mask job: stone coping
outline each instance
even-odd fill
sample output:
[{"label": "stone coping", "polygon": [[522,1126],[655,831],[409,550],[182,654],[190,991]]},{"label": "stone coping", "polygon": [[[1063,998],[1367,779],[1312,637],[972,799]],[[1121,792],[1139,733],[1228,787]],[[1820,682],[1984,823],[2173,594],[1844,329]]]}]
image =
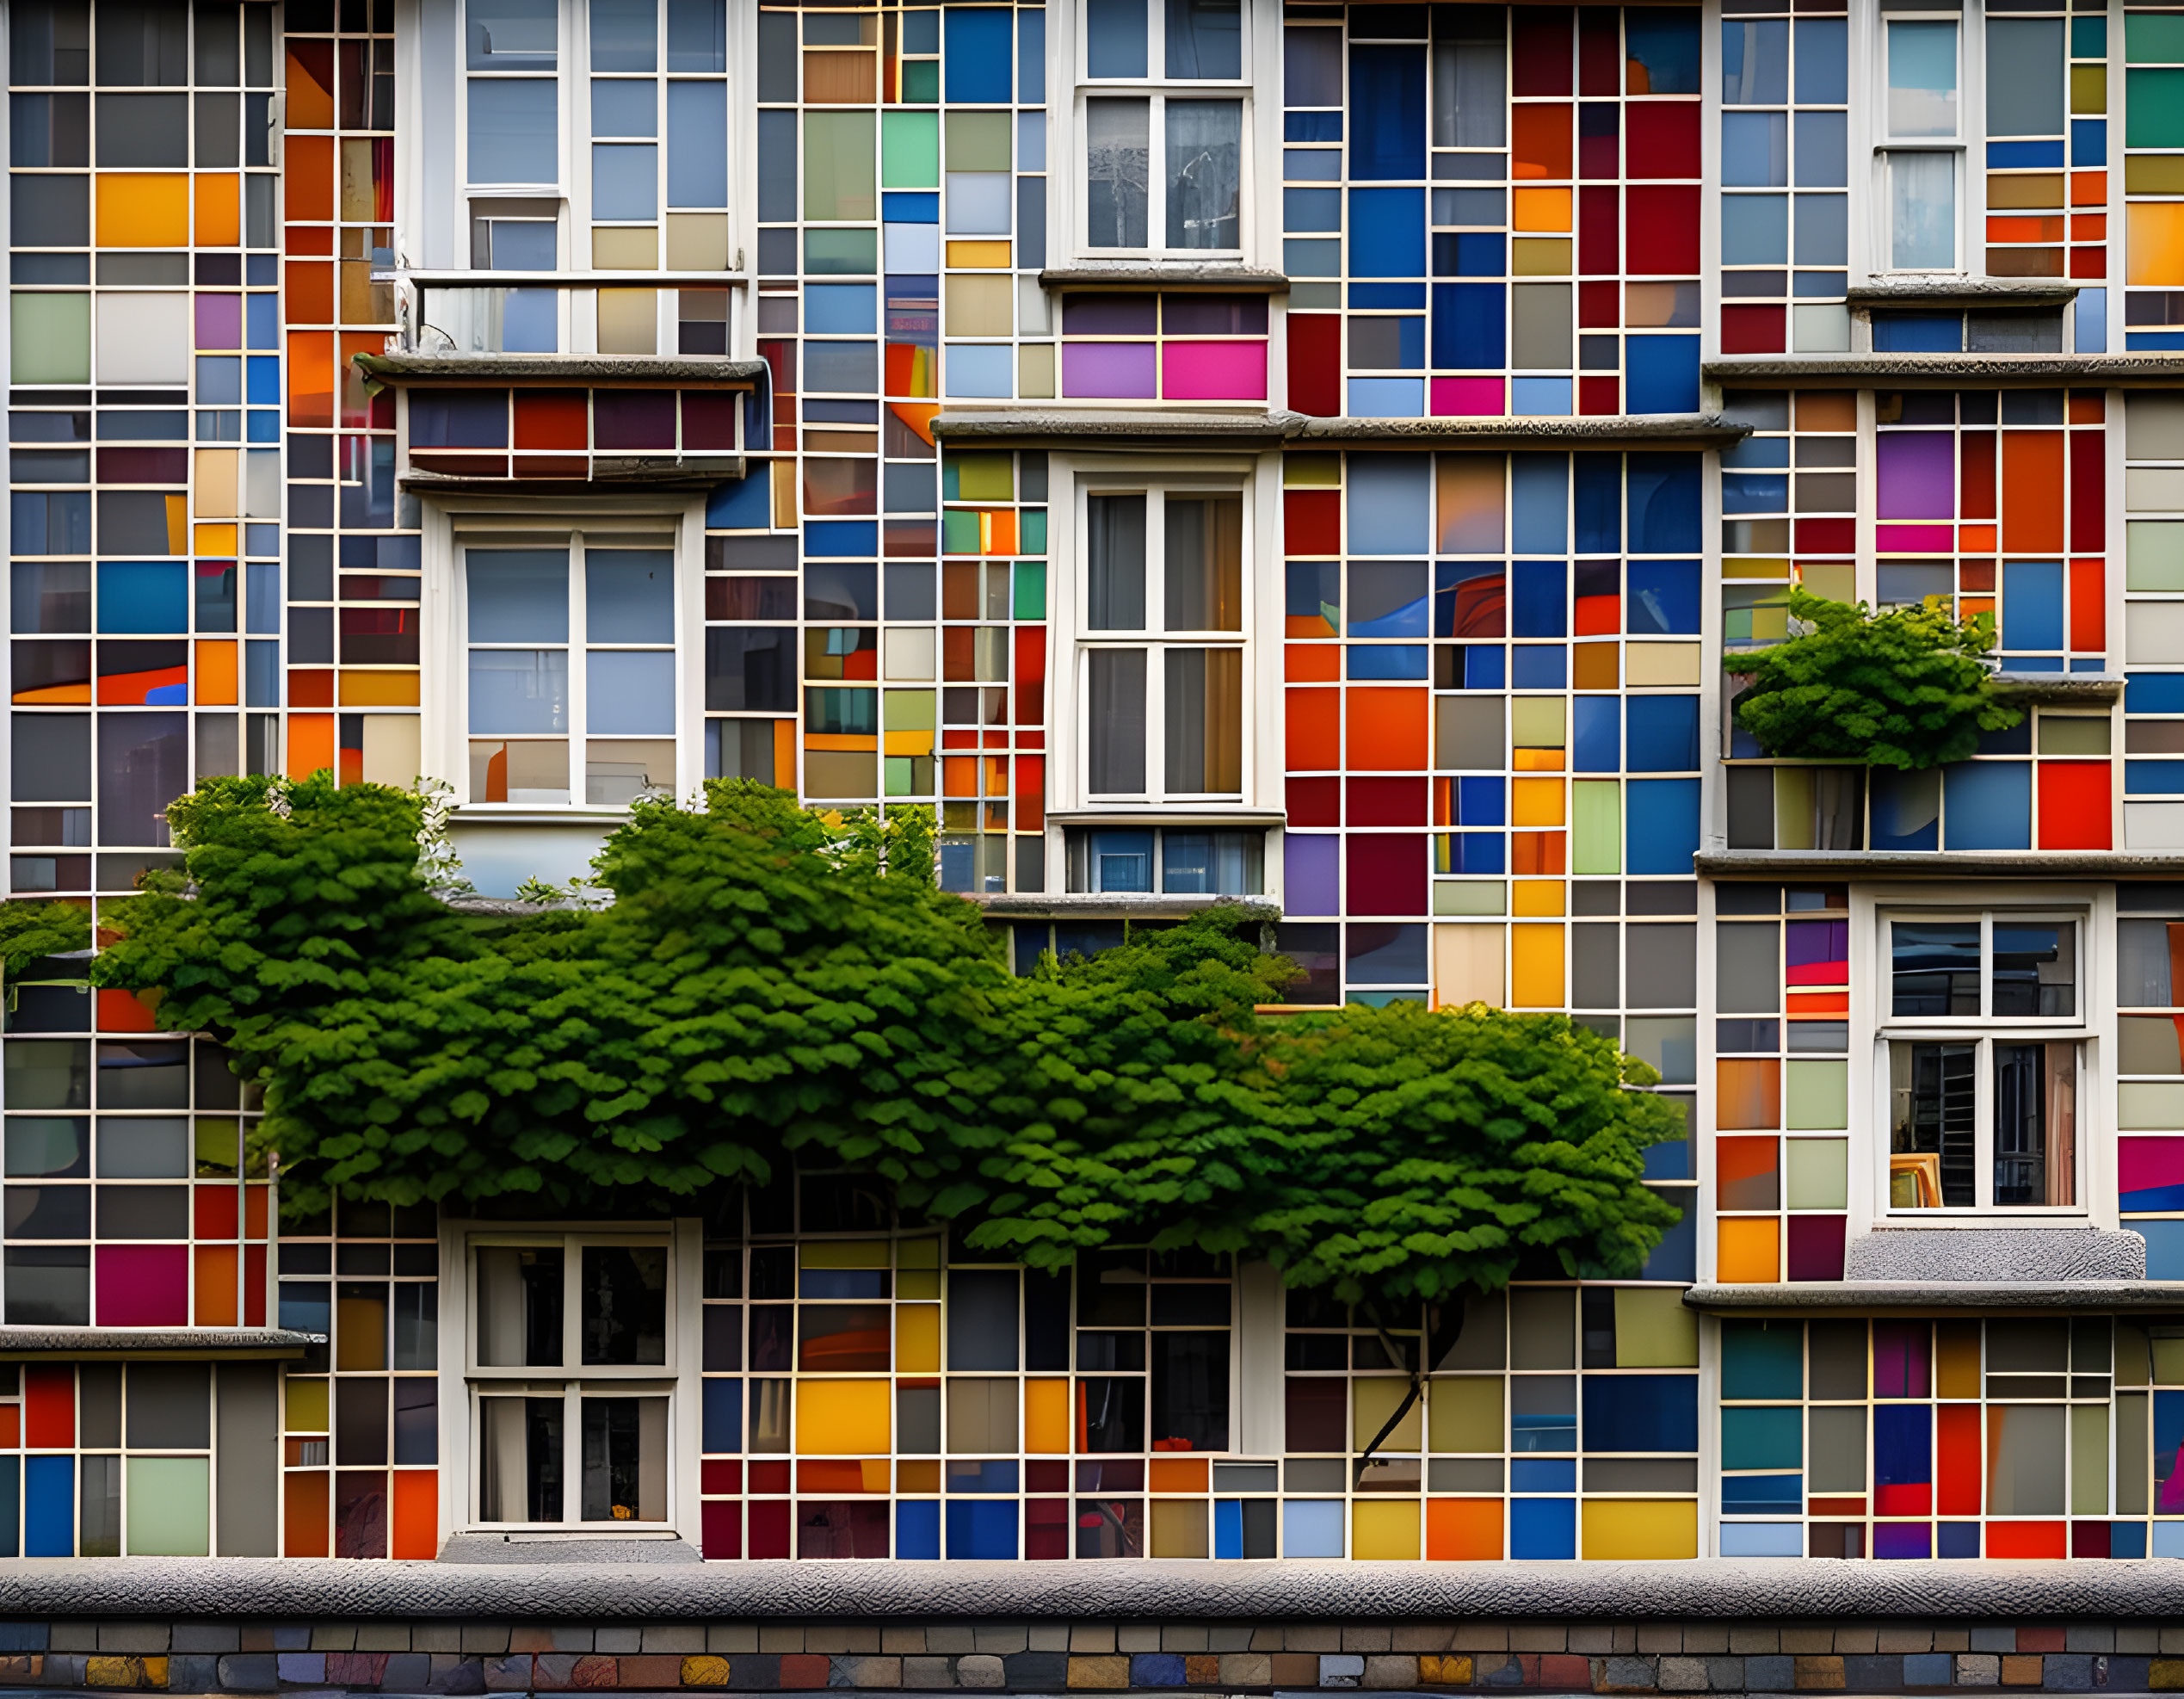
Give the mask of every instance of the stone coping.
[{"label": "stone coping", "polygon": [[1683,1301],[1689,1308],[1719,1313],[1841,1311],[1863,1313],[1950,1311],[2064,1312],[2098,1313],[2162,1311],[2184,1313],[2184,1282],[2131,1280],[1996,1281],[1934,1279],[1927,1281],[1851,1281],[1694,1286],[1686,1291]]},{"label": "stone coping", "polygon": [[2141,876],[2175,879],[2184,869],[2184,851],[2156,853],[2122,851],[1907,851],[1717,849],[1699,850],[1693,857],[1696,870],[1706,875],[1762,875],[1808,874],[1832,878],[1935,875],[2058,879],[2114,880]]},{"label": "stone coping", "polygon": [[549,355],[502,354],[438,354],[408,352],[391,354],[358,354],[353,362],[369,377],[383,383],[527,382],[566,385],[664,385],[680,386],[709,384],[749,385],[769,371],[764,361],[685,356]]},{"label": "stone coping", "polygon": [[1727,446],[1750,434],[1751,425],[1711,414],[1392,418],[1307,416],[1280,409],[1249,412],[1112,410],[1064,405],[992,409],[953,408],[936,415],[932,429],[941,437],[1050,443],[1061,448],[1110,444],[1120,439],[1124,447],[1193,444],[1213,448],[1271,447],[1283,443],[1385,442],[1482,449],[1590,444],[1706,448]]},{"label": "stone coping", "polygon": [[272,1327],[156,1330],[0,1326],[0,1361],[83,1356],[188,1358],[301,1357],[309,1347],[327,1344],[326,1334]]},{"label": "stone coping", "polygon": [[536,1620],[935,1621],[1415,1621],[1458,1618],[1822,1622],[1842,1618],[2172,1619],[2184,1614],[2184,1563],[2166,1560],[2022,1562],[1961,1560],[1907,1562],[1816,1560],[1430,1564],[1411,1562],[1126,1560],[1043,1565],[982,1561],[756,1561],[701,1565],[601,1563],[480,1565],[324,1560],[148,1559],[0,1560],[0,1616],[8,1618],[459,1618],[484,1622]]},{"label": "stone coping", "polygon": [[1701,374],[1709,380],[1736,386],[1761,382],[1877,383],[1916,385],[1922,381],[1955,386],[1961,380],[2002,384],[2017,383],[2175,382],[2184,379],[2184,358],[2174,354],[2087,355],[1939,354],[1858,354],[1840,355],[1732,356],[1705,361]]}]

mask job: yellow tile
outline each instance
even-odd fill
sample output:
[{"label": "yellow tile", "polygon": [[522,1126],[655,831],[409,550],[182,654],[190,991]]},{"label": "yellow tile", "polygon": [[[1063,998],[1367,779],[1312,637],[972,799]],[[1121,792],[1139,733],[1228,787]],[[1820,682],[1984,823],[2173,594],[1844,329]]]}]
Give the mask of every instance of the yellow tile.
[{"label": "yellow tile", "polygon": [[1531,917],[1561,917],[1564,912],[1564,884],[1559,880],[1519,880],[1512,887],[1513,915]]},{"label": "yellow tile", "polygon": [[1009,268],[1011,263],[1011,244],[1005,240],[954,240],[947,243],[946,264],[951,269],[994,269]]}]

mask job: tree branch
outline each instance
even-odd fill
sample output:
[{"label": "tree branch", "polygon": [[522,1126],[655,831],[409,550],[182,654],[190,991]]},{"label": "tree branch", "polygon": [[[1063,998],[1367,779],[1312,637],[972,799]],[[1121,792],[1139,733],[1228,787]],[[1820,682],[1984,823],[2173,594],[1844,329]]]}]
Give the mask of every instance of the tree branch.
[{"label": "tree branch", "polygon": [[[1418,1362],[1406,1364],[1410,1379],[1406,1394],[1374,1437],[1355,1458],[1353,1488],[1360,1483],[1372,1459],[1422,1396],[1426,1377],[1460,1339],[1465,1319],[1465,1302],[1460,1296],[1437,1307],[1428,1306]],[[1399,1364],[1409,1353],[1399,1351],[1375,1312],[1367,1306],[1376,1332]]]}]

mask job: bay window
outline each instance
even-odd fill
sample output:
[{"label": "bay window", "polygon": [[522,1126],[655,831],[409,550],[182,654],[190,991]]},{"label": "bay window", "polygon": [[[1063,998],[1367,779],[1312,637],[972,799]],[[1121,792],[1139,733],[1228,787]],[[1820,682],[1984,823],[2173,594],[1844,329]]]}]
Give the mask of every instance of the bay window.
[{"label": "bay window", "polygon": [[1975,915],[1894,917],[1887,922],[1890,979],[1885,1029],[1889,1203],[1891,1209],[2058,1208],[2077,1204],[2083,1035],[2077,951],[2082,924],[2075,917],[1990,912]]},{"label": "bay window", "polygon": [[1089,794],[1110,797],[1238,796],[1243,788],[1243,505],[1239,495],[1155,491],[1090,494],[1086,504],[1087,534],[1083,622],[1086,773]]}]

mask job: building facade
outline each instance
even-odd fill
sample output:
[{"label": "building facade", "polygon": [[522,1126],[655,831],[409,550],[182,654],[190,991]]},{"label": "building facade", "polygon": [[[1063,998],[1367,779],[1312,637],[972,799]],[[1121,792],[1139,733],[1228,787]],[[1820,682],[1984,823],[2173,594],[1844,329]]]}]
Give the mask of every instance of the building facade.
[{"label": "building facade", "polygon": [[[634,799],[744,775],[825,804],[936,812],[941,884],[984,908],[1020,967],[1226,897],[1261,905],[1311,1006],[1410,1000],[1567,1012],[1655,1066],[1690,1130],[1648,1162],[1682,1220],[1634,1281],[1526,1282],[1471,1310],[1459,1344],[1368,1467],[1355,1460],[1409,1386],[1400,1337],[1213,1257],[1116,1253],[1058,1279],[980,1261],[843,1176],[801,1174],[676,1220],[481,1221],[366,1204],[283,1220],[253,1101],[217,1052],[56,957],[8,987],[0,1276],[0,1554],[406,1558],[540,1534],[675,1542],[707,1560],[2133,1559],[2184,1550],[2184,9],[2079,0],[1708,0],[1706,5],[1132,0],[863,6],[686,0],[11,0],[9,89],[10,896],[104,903],[175,856],[162,811],[201,776],[254,771],[449,788],[452,839],[482,893],[578,874]],[[2020,726],[1927,771],[1774,761],[1729,721],[1727,656],[1784,639],[1792,590],[1991,615]]]}]

